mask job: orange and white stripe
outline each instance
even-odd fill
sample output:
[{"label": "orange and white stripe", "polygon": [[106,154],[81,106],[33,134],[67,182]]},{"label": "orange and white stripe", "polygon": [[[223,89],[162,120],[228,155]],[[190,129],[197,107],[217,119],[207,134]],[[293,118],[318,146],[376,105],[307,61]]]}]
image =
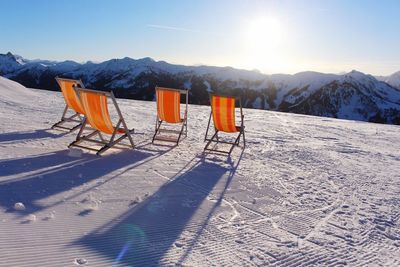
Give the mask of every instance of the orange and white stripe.
[{"label": "orange and white stripe", "polygon": [[157,87],[156,90],[157,110],[158,116],[160,120],[165,121],[169,123],[181,123],[180,108],[180,91],[172,90],[167,88]]},{"label": "orange and white stripe", "polygon": [[61,79],[59,80],[58,80],[61,90],[65,100],[68,107],[76,111],[77,113],[84,114],[84,110],[80,101],[77,96],[75,91],[72,86],[76,86],[79,84],[75,81],[67,80],[63,80]]},{"label": "orange and white stripe", "polygon": [[235,124],[235,97],[216,96],[212,95],[211,98],[211,105],[214,125],[217,130],[225,132],[239,132]]},{"label": "orange and white stripe", "polygon": [[93,128],[98,130],[107,134],[111,134],[115,131],[110,117],[108,109],[107,96],[97,94],[93,92],[81,91],[80,95],[83,107],[84,107],[86,117],[89,123]]}]

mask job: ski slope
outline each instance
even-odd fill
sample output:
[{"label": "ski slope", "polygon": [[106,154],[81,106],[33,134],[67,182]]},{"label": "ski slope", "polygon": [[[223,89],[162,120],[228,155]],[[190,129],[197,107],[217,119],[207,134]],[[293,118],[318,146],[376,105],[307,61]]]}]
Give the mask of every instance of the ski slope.
[{"label": "ski slope", "polygon": [[4,78],[0,79],[0,266],[173,266],[309,266],[400,266],[400,126],[376,124],[256,110],[244,110],[247,146],[245,150],[236,147],[230,160],[220,155],[203,154],[204,138],[210,107],[190,105],[188,117],[188,136],[176,148],[164,143],[151,144],[155,117],[155,103],[117,99],[129,128],[135,127],[135,150],[111,149],[100,157],[85,151],[68,149],[67,145],[74,140],[76,133],[67,134],[48,128],[60,118],[64,105],[61,93],[27,89]]}]

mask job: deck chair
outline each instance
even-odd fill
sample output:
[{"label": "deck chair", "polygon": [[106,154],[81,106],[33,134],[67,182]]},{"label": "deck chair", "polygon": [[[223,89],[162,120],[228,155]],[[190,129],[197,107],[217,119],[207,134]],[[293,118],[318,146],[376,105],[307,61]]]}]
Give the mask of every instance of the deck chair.
[{"label": "deck chair", "polygon": [[[188,90],[183,90],[160,87],[156,87],[156,93],[157,111],[155,131],[153,138],[152,143],[156,140],[171,142],[173,142],[178,145],[182,134],[185,130],[185,136],[187,136],[187,123],[188,101]],[[174,130],[163,128],[161,128],[162,123],[177,124],[182,124],[180,130]],[[181,95],[185,95],[186,99],[186,104],[183,119],[181,116],[180,107],[180,103]],[[177,138],[172,138],[169,136],[163,136],[162,133],[167,133],[178,134]]]},{"label": "deck chair", "polygon": [[[210,97],[211,107],[211,111],[209,119],[206,133],[204,141],[208,141],[204,149],[206,151],[222,153],[230,155],[234,147],[239,145],[240,139],[243,135],[243,149],[245,146],[244,117],[240,98],[230,97],[232,96],[225,96],[215,95],[211,94]],[[227,141],[221,140],[218,136],[219,132],[238,134],[234,142]],[[238,100],[240,109],[241,121],[240,126],[237,126],[235,122],[235,101]],[[229,151],[218,150],[217,148],[209,148],[212,143],[222,143],[231,145]],[[211,138],[208,138],[208,133],[210,126],[211,118],[212,116],[214,127],[214,133]]]},{"label": "deck chair", "polygon": [[[75,86],[84,88],[83,84],[81,80],[75,80],[56,77],[57,82],[60,87],[66,103],[62,116],[60,121],[52,125],[51,129],[57,128],[66,130],[71,132],[77,129],[82,125],[84,113],[83,108],[79,99],[73,87]],[[69,110],[73,112],[73,115],[66,116]],[[66,123],[73,123],[73,125],[69,127],[64,125]]]},{"label": "deck chair", "polygon": [[[75,87],[84,110],[85,116],[83,123],[77,136],[75,141],[70,144],[69,147],[73,146],[88,149],[96,152],[98,156],[110,148],[119,143],[126,138],[128,138],[130,143],[129,147],[134,148],[134,143],[131,135],[134,131],[134,129],[128,129],[128,128],[112,92],[96,91],[97,90],[86,89]],[[119,119],[115,126],[113,126],[108,109],[108,99],[110,98],[117,112]],[[82,141],[86,141],[102,145],[101,149],[97,149],[87,146],[80,145]],[[85,135],[83,133],[87,126],[91,126],[91,132]],[[111,137],[107,140],[103,135],[104,134],[111,135]],[[121,137],[116,138],[119,134]],[[99,136],[96,140],[95,136]]]}]

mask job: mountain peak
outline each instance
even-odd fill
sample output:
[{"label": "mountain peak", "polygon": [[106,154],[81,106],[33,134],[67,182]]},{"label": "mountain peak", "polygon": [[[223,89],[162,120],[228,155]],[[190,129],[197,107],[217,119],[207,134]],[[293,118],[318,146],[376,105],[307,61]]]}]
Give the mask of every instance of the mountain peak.
[{"label": "mountain peak", "polygon": [[346,74],[355,75],[365,75],[365,74],[361,72],[356,70],[353,70],[349,72]]},{"label": "mountain peak", "polygon": [[7,57],[13,59],[17,60],[16,61],[20,59],[20,60],[24,60],[23,59],[22,57],[18,55],[14,55],[13,53],[9,52],[8,52],[4,55]]},{"label": "mountain peak", "polygon": [[129,57],[125,57],[120,60],[127,61],[133,60],[133,59]]},{"label": "mountain peak", "polygon": [[391,76],[396,77],[394,76],[400,77],[400,71],[398,71],[390,75]]},{"label": "mountain peak", "polygon": [[152,63],[156,61],[150,57],[145,57],[137,60],[140,62],[147,63]]},{"label": "mountain peak", "polygon": [[346,78],[361,79],[367,77],[372,77],[372,76],[356,70],[353,70],[349,72],[344,75],[345,79]]},{"label": "mountain peak", "polygon": [[29,61],[25,59],[20,56],[12,54],[11,52],[7,52],[6,54],[0,54],[0,75],[4,75],[8,73],[11,73],[22,67],[24,65],[29,62]]}]

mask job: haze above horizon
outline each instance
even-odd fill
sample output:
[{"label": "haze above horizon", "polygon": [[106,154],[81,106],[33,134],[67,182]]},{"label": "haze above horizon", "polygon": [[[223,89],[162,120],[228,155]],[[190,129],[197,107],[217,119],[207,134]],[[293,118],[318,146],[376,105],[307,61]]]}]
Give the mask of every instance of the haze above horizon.
[{"label": "haze above horizon", "polygon": [[168,1],[156,0],[141,1],[77,0],[2,0],[2,16],[0,16],[0,29],[2,33],[0,45],[0,53],[12,52],[31,59],[39,58],[51,60],[100,61],[124,57],[139,58],[148,57],[176,64],[227,66],[249,70],[256,69],[264,73],[294,73],[304,71],[313,71],[334,73],[347,72],[353,69],[376,75],[389,75],[400,70],[400,36],[398,32],[400,25],[400,2],[395,0],[376,1],[372,0],[290,0],[276,1],[210,0],[194,1],[172,0]]}]

